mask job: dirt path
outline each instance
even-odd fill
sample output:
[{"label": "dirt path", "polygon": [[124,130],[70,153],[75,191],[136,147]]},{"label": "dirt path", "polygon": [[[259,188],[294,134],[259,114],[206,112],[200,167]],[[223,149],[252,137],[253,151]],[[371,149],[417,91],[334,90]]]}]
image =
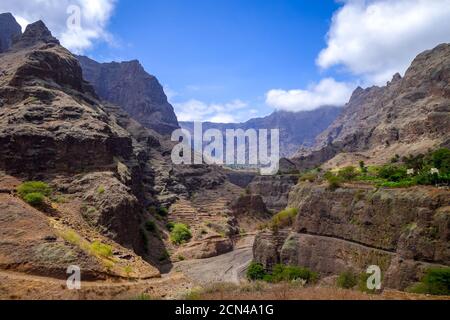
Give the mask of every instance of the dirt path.
[{"label": "dirt path", "polygon": [[252,250],[254,239],[254,235],[249,235],[240,241],[237,245],[235,250],[229,253],[208,259],[186,261],[180,262],[175,264],[171,274],[174,272],[180,272],[197,284],[200,285],[222,282],[233,283],[239,284],[245,277],[245,272],[248,266],[251,262],[253,258],[253,254]]}]

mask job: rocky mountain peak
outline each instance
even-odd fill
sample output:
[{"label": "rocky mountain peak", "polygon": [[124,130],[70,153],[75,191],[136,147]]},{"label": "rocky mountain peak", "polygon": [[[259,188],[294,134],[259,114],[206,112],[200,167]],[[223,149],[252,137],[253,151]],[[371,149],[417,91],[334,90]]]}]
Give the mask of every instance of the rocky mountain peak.
[{"label": "rocky mountain peak", "polygon": [[11,13],[2,13],[0,16],[0,53],[7,51],[12,45],[14,39],[19,37],[22,33],[21,26],[17,22]]},{"label": "rocky mountain peak", "polygon": [[20,38],[14,45],[16,47],[21,47],[21,48],[35,45],[40,42],[51,44],[55,44],[60,45],[59,41],[54,37],[43,21],[39,20],[39,21],[33,23],[27,26],[25,31]]},{"label": "rocky mountain peak", "polygon": [[162,86],[156,77],[146,72],[144,68],[138,60],[122,62],[99,63],[86,57],[81,56],[77,57],[83,70],[83,75],[85,79],[91,83],[100,97],[104,100],[120,106],[133,118],[137,120],[143,126],[154,130],[161,134],[166,135],[171,134],[173,130],[179,127],[177,118],[173,108],[168,101]]}]

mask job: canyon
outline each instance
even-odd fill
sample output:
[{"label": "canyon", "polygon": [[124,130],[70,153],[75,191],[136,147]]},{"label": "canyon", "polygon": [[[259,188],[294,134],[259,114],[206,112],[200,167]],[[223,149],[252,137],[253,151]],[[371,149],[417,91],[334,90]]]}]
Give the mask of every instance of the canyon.
[{"label": "canyon", "polygon": [[[75,56],[61,45],[42,21],[30,24],[23,33],[11,14],[0,14],[0,265],[0,297],[8,299],[44,298],[61,299],[129,299],[143,294],[163,298],[179,298],[197,286],[218,282],[242,283],[251,261],[259,263],[269,270],[278,264],[306,267],[320,274],[321,279],[333,278],[346,271],[361,273],[370,265],[379,265],[383,273],[383,289],[404,290],[421,279],[428,268],[450,266],[450,191],[448,186],[422,185],[400,188],[391,188],[360,181],[346,182],[331,190],[324,180],[300,179],[311,168],[323,172],[357,164],[380,165],[388,162],[397,155],[407,156],[450,147],[450,44],[443,44],[418,56],[403,77],[396,75],[385,87],[357,88],[346,107],[322,107],[312,112],[290,113],[280,112],[242,124],[206,124],[206,128],[280,128],[283,152],[282,169],[277,176],[260,176],[254,171],[210,165],[174,165],[170,157],[174,144],[168,135],[180,127],[190,129],[193,124],[179,122],[157,78],[147,73],[138,61],[99,63],[87,57]],[[25,201],[18,190],[29,181],[44,181],[52,190],[42,205],[36,207]],[[80,265],[85,283],[82,292],[69,292],[62,286],[69,265]],[[267,227],[274,215],[287,208],[299,211],[291,225],[276,230]],[[190,237],[181,241],[173,241],[174,224],[188,226]]]}]

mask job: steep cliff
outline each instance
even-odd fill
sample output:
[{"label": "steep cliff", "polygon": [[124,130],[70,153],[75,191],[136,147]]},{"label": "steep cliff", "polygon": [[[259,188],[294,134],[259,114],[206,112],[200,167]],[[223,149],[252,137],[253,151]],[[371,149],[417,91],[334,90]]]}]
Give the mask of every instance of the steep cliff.
[{"label": "steep cliff", "polygon": [[138,61],[103,63],[99,63],[86,57],[80,56],[78,58],[82,67],[84,78],[92,84],[100,98],[117,105],[124,109],[129,115],[145,127],[152,129],[164,135],[170,135],[172,131],[178,128],[178,122],[173,108],[169,103],[161,85],[155,77],[147,73]]},{"label": "steep cliff", "polygon": [[[40,211],[31,208],[15,196],[2,203],[2,213],[19,226],[33,215],[40,224],[50,231],[43,238],[37,239],[29,249],[26,242],[27,236],[36,232],[35,228],[24,229],[23,237],[10,237],[10,242],[0,244],[0,265],[6,268],[20,269],[28,261],[26,268],[29,272],[51,275],[62,275],[67,267],[65,257],[72,255],[72,260],[88,259],[90,263],[85,273],[123,276],[126,263],[141,271],[132,276],[146,277],[158,275],[158,271],[133,253],[144,254],[146,244],[140,232],[144,216],[143,203],[151,200],[152,193],[145,187],[143,171],[148,156],[142,151],[150,147],[141,145],[152,140],[139,141],[133,134],[127,131],[123,123],[128,118],[113,107],[100,103],[93,89],[82,77],[82,71],[77,59],[54,38],[42,21],[30,24],[9,51],[0,55],[0,107],[0,183],[4,191],[11,195],[21,180],[44,180],[54,189],[54,195]],[[108,243],[118,256],[127,257],[115,259],[112,265],[87,248],[97,241]],[[46,254],[58,259],[49,264],[34,263],[30,252],[42,248],[41,259],[49,258]],[[10,233],[9,224],[1,224],[0,232]]]},{"label": "steep cliff", "polygon": [[421,278],[425,269],[433,265],[450,265],[450,249],[448,245],[450,237],[450,191],[429,187],[418,187],[407,189],[378,189],[367,186],[349,186],[332,191],[325,186],[303,183],[294,187],[290,195],[288,207],[297,208],[299,212],[292,230],[286,230],[274,235],[270,232],[261,233],[257,238],[255,245],[255,258],[270,268],[277,263],[283,263],[308,267],[324,275],[335,275],[345,271],[363,272],[371,265],[379,265],[383,272],[385,287],[404,289]]},{"label": "steep cliff", "polygon": [[22,31],[21,26],[17,23],[15,19],[11,13],[2,13],[0,16],[0,53],[7,51],[11,47],[13,43],[14,39],[20,37]]},{"label": "steep cliff", "polygon": [[312,150],[303,150],[294,157],[293,161],[301,168],[309,168],[330,160],[330,166],[337,165],[341,166],[356,160],[364,160],[369,163],[376,163],[385,162],[390,159],[396,154],[405,155],[423,153],[430,148],[436,148],[440,146],[447,146],[450,142],[450,44],[442,44],[433,49],[420,54],[413,62],[403,78],[398,74],[384,87],[357,88],[343,112],[333,124],[318,137],[317,142]]}]

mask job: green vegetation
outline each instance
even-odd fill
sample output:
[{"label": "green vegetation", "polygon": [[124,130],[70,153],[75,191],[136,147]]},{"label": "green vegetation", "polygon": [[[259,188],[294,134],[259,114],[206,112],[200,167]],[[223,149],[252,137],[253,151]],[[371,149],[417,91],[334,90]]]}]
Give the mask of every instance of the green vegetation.
[{"label": "green vegetation", "polygon": [[334,191],[341,187],[341,183],[343,182],[341,178],[333,173],[329,171],[324,176],[328,183],[328,189],[332,191]]},{"label": "green vegetation", "polygon": [[105,190],[104,186],[100,186],[97,190],[98,194],[102,195],[103,194],[104,194],[106,190]]},{"label": "green vegetation", "polygon": [[43,194],[39,193],[30,193],[26,195],[25,195],[23,199],[26,202],[30,205],[34,207],[41,207],[45,202],[45,197]]},{"label": "green vegetation", "polygon": [[173,228],[173,229],[170,234],[170,239],[172,243],[179,245],[189,241],[192,237],[192,234],[189,227],[187,225],[180,223],[176,223]]},{"label": "green vegetation", "polygon": [[252,262],[247,270],[247,278],[252,281],[261,280],[263,280],[266,275],[266,272],[262,264],[254,262]]},{"label": "green vegetation", "polygon": [[298,213],[298,209],[294,208],[291,208],[284,210],[279,213],[273,217],[270,226],[273,229],[285,228],[286,227],[292,226]]},{"label": "green vegetation", "polygon": [[348,271],[340,274],[337,280],[337,286],[344,289],[351,289],[355,287],[358,283],[358,276],[352,272]]},{"label": "green vegetation", "polygon": [[46,197],[50,196],[52,192],[51,187],[47,184],[43,182],[37,181],[30,181],[22,184],[17,187],[17,192],[20,197],[26,202],[32,206],[36,207],[40,207],[45,203]]},{"label": "green vegetation", "polygon": [[97,256],[105,258],[109,258],[113,256],[113,250],[111,246],[104,244],[98,241],[94,241],[90,246],[89,248],[91,252],[92,253]]},{"label": "green vegetation", "polygon": [[299,182],[305,182],[307,181],[312,183],[316,181],[317,180],[319,176],[319,172],[316,170],[311,170],[313,171],[309,171],[301,175],[299,179]]},{"label": "green vegetation", "polygon": [[421,281],[415,285],[407,290],[414,293],[424,294],[441,295],[450,295],[450,266],[445,268],[432,268],[427,270],[425,275]]},{"label": "green vegetation", "polygon": [[280,264],[276,265],[271,272],[267,272],[261,263],[252,262],[247,271],[247,278],[252,281],[262,280],[269,283],[290,282],[301,280],[303,280],[307,283],[314,283],[318,278],[318,274],[306,268],[299,267],[293,266],[287,266]]},{"label": "green vegetation", "polygon": [[[341,187],[342,183],[353,181],[362,181],[372,183],[378,187],[393,188],[407,188],[419,185],[435,185],[450,186],[450,149],[444,148],[425,155],[410,156],[401,158],[398,154],[389,164],[378,166],[373,166],[367,167],[363,160],[359,164],[359,168],[349,166],[337,171],[328,171],[322,177],[329,183],[329,189],[333,191]],[[305,179],[309,178],[306,175]]]}]

